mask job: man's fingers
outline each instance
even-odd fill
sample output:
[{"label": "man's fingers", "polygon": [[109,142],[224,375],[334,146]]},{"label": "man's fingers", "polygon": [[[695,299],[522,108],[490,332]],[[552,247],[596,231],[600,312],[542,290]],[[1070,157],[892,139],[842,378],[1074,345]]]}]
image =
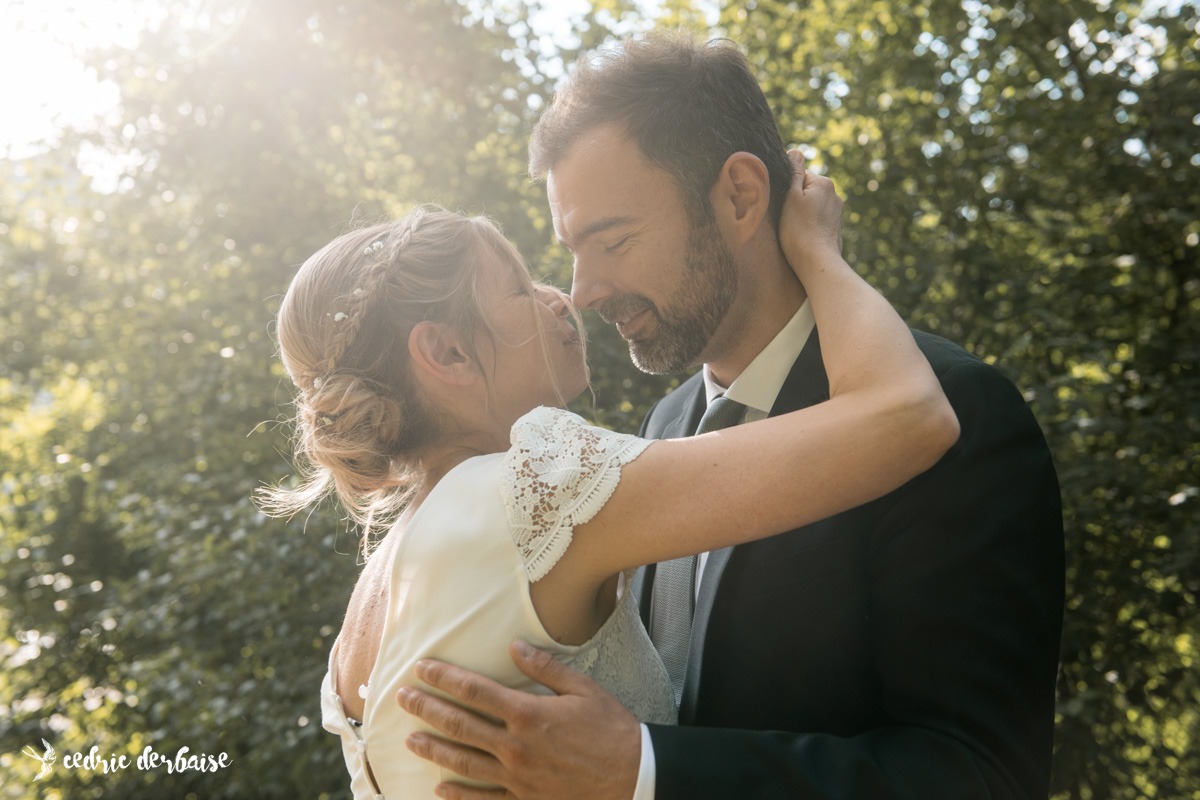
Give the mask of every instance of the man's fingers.
[{"label": "man's fingers", "polygon": [[491,721],[438,697],[411,687],[402,687],[396,697],[403,709],[422,720],[448,737],[467,746],[490,752],[494,751],[496,740],[502,729]]},{"label": "man's fingers", "polygon": [[499,719],[506,720],[514,707],[526,694],[507,688],[479,674],[432,659],[424,659],[416,664],[416,676],[425,683],[444,692],[470,708]]},{"label": "man's fingers", "polygon": [[515,798],[516,796],[503,789],[486,789],[471,787],[456,783],[441,783],[436,788],[437,797],[447,800],[493,800],[497,798]]},{"label": "man's fingers", "polygon": [[495,759],[486,753],[448,741],[426,733],[415,733],[406,738],[405,746],[416,755],[464,777],[482,781],[494,782],[498,774],[499,766]]},{"label": "man's fingers", "polygon": [[587,693],[592,684],[590,680],[545,652],[519,639],[513,641],[510,647],[510,655],[515,664],[525,675],[550,689],[559,695],[582,695]]}]

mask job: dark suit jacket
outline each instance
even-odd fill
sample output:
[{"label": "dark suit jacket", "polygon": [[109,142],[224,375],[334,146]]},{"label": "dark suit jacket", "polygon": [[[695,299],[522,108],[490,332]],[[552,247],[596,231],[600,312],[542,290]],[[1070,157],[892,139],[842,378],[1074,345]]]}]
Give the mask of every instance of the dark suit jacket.
[{"label": "dark suit jacket", "polygon": [[[1057,478],[1043,436],[1021,395],[1002,374],[944,339],[918,332],[916,336],[960,418],[961,439],[935,467],[884,498],[807,527],[711,554],[701,585],[679,727],[650,726],[657,764],[656,800],[741,798],[1045,798],[1048,793],[1056,676],[1063,603],[1063,530]],[[696,375],[652,408],[641,434],[654,439],[692,435],[706,406],[701,376]],[[770,414],[789,412],[828,399],[828,385],[815,334],[796,362]],[[639,575],[643,614],[648,613],[653,566]]]}]

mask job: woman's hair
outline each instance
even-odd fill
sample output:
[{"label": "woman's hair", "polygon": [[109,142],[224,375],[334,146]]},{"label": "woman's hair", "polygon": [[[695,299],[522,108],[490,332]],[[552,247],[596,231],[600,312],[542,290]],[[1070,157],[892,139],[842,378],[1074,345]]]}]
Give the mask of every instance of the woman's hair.
[{"label": "woman's hair", "polygon": [[478,260],[491,256],[507,263],[533,289],[520,254],[489,218],[464,216],[433,207],[421,207],[398,220],[369,226],[340,236],[308,259],[295,276],[277,314],[277,338],[281,359],[299,392],[295,402],[295,459],[303,482],[298,488],[270,487],[259,491],[259,503],[268,513],[290,516],[334,492],[353,520],[369,528],[394,516],[408,499],[417,460],[425,446],[453,433],[455,421],[422,401],[409,370],[408,338],[415,325],[431,320],[448,326],[460,334],[469,358],[486,374],[478,354],[471,349],[478,333],[494,336],[480,298]]}]

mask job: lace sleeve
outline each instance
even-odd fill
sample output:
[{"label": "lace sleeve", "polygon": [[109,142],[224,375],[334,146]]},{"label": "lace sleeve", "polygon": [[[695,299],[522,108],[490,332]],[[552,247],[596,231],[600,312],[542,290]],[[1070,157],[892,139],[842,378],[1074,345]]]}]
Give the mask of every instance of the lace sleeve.
[{"label": "lace sleeve", "polygon": [[511,432],[511,447],[504,458],[501,474],[501,486],[509,524],[530,581],[535,582],[545,576],[563,555],[571,541],[574,527],[590,520],[609,499],[619,483],[621,467],[634,459],[652,442],[588,425],[581,417],[560,409],[538,408],[518,420]]}]

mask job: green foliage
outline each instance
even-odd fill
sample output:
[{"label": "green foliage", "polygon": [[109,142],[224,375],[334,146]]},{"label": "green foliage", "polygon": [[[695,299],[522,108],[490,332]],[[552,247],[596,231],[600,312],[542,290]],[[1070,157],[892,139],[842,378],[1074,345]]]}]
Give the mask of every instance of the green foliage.
[{"label": "green foliage", "polygon": [[[544,203],[523,176],[523,150],[535,87],[503,54],[512,43],[494,29],[465,24],[462,9],[446,3],[362,4],[260,2],[177,4],[137,50],[101,54],[95,64],[122,87],[123,119],[38,160],[3,166],[11,172],[0,211],[4,380],[0,387],[3,494],[0,498],[0,638],[4,797],[27,797],[38,765],[18,750],[45,737],[61,752],[140,753],[142,748],[229,753],[233,766],[217,773],[124,770],[108,774],[58,768],[35,787],[49,796],[216,797],[345,795],[346,780],[336,740],[321,730],[317,688],[355,575],[358,544],[346,525],[328,508],[290,524],[265,519],[249,501],[253,488],[288,474],[285,418],[290,394],[268,333],[274,308],[299,262],[349,223],[399,212],[425,199],[490,211],[523,243],[545,239]],[[131,168],[114,194],[92,191],[74,167],[72,150],[86,142],[127,158]]]},{"label": "green foliage", "polygon": [[[380,2],[181,0],[135,50],[97,54],[94,66],[122,87],[122,118],[22,163],[0,162],[0,662],[0,797],[344,797],[345,779],[336,740],[320,730],[317,688],[356,570],[357,539],[331,508],[288,523],[263,518],[248,499],[255,486],[287,476],[289,387],[272,351],[270,318],[298,263],[344,227],[431,201],[494,215],[540,273],[566,287],[570,261],[552,244],[544,191],[524,176],[527,132],[564,62],[642,18],[625,0],[597,1],[579,21],[579,46],[542,54],[524,7],[475,19],[451,0]],[[1147,18],[1133,3],[993,4],[923,0],[900,9],[877,0],[760,1],[722,8],[722,25],[751,55],[788,139],[805,145],[847,196],[847,255],[919,325],[961,342],[1014,376],[1045,426],[1063,478],[1070,565],[1054,791],[1061,798],[1195,797],[1200,778],[1197,594],[1200,292],[1200,85],[1195,2]],[[635,430],[647,406],[675,381],[637,373],[612,329],[589,320],[594,397],[578,401],[579,411],[615,428]],[[234,764],[220,773],[62,770],[33,785],[37,764],[18,751],[45,738],[61,752],[226,751]],[[121,156],[128,169],[113,191],[96,191],[74,164],[87,146]],[[699,26],[694,3],[665,3],[670,19]]]}]

